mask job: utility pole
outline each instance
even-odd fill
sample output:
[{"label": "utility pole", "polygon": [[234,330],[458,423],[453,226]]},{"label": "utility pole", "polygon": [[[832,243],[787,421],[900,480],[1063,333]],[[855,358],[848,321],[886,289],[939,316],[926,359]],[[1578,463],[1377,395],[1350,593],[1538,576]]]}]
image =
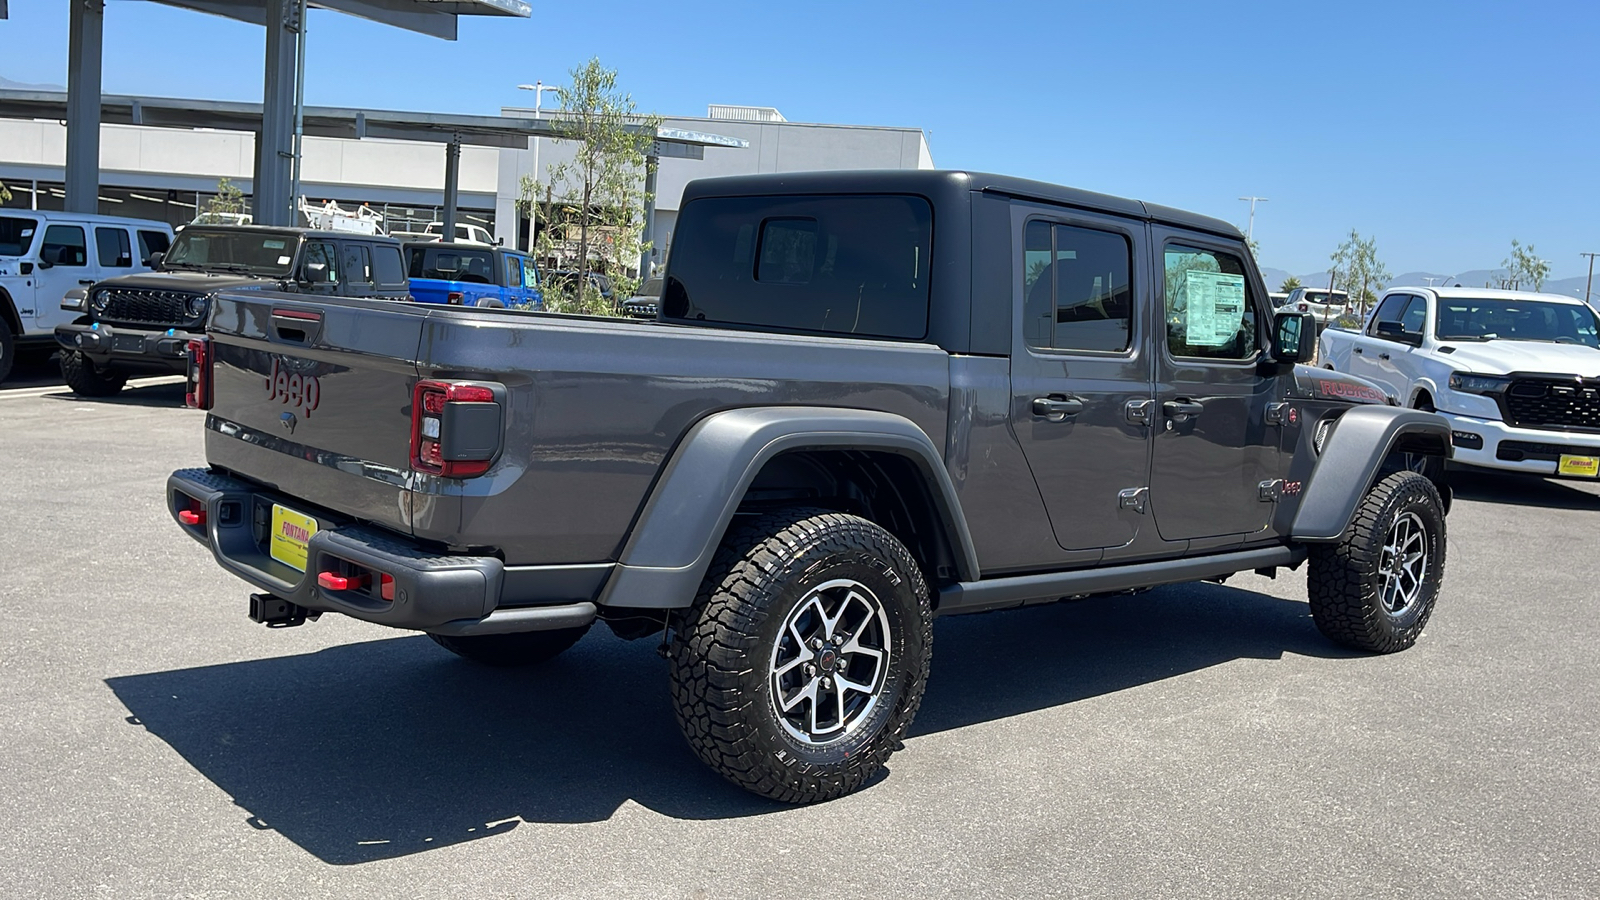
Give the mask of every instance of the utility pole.
[{"label": "utility pole", "polygon": [[1269,202],[1269,198],[1252,196],[1238,198],[1239,200],[1249,202],[1250,206],[1249,220],[1247,227],[1247,242],[1253,240],[1253,221],[1255,213],[1256,204],[1259,202]]},{"label": "utility pole", "polygon": [[1600,255],[1594,252],[1584,252],[1579,255],[1588,257],[1589,261],[1588,279],[1586,283],[1585,294],[1584,298],[1586,303],[1590,303],[1590,294],[1592,287],[1592,282],[1595,256]]}]

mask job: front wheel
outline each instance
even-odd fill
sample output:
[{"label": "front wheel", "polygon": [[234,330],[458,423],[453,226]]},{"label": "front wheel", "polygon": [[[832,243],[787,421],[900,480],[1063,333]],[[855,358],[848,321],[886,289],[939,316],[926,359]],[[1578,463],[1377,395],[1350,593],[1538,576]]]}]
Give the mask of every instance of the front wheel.
[{"label": "front wheel", "polygon": [[80,352],[72,350],[62,350],[59,355],[61,372],[65,383],[79,396],[96,397],[113,396],[120,392],[126,383],[127,375],[102,370]]},{"label": "front wheel", "polygon": [[669,659],[673,701],[680,727],[699,758],[732,782],[759,795],[786,802],[805,803],[833,799],[860,788],[899,747],[920,704],[929,669],[932,634],[931,597],[918,565],[901,543],[879,526],[860,517],[806,508],[760,516],[733,529],[718,552],[693,605],[678,617]]},{"label": "front wheel", "polygon": [[1446,543],[1443,503],[1432,480],[1417,472],[1401,471],[1388,475],[1367,493],[1345,535],[1337,542],[1313,546],[1308,575],[1308,595],[1313,620],[1322,633],[1339,644],[1371,652],[1388,653],[1410,648],[1420,635],[1434,608],[1444,571]]}]

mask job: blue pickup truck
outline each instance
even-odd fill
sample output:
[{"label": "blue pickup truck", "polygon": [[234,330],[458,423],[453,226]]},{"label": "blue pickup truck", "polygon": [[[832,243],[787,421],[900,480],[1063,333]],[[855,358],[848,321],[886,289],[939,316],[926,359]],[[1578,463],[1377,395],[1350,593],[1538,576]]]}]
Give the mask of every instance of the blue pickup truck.
[{"label": "blue pickup truck", "polygon": [[419,242],[405,244],[411,294],[417,302],[466,306],[503,307],[543,310],[543,303],[537,268],[533,260],[520,252],[474,243],[446,242]]}]

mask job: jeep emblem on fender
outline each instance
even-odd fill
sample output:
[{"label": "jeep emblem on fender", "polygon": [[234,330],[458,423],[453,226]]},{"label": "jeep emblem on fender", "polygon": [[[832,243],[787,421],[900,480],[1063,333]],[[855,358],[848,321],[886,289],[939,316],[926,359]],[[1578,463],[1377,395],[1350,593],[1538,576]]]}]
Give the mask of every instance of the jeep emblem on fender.
[{"label": "jeep emblem on fender", "polygon": [[[299,410],[303,417],[309,418],[312,411],[318,407],[320,400],[320,382],[316,376],[292,373],[284,369],[282,358],[274,358],[270,372],[266,378],[266,391],[272,399]],[[286,418],[283,423],[292,431],[293,426]]]}]

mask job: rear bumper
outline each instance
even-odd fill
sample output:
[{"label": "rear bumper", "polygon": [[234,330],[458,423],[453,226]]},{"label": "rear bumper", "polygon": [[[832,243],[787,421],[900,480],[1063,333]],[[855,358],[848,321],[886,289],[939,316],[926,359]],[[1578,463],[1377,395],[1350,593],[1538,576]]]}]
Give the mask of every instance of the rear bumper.
[{"label": "rear bumper", "polygon": [[[1476,418],[1450,413],[1439,413],[1449,422],[1455,436],[1452,462],[1478,467],[1556,477],[1560,455],[1600,456],[1600,434],[1533,429],[1513,426],[1502,421]],[[1481,442],[1474,440],[1469,436],[1476,436]]]},{"label": "rear bumper", "polygon": [[[611,572],[612,564],[525,567],[507,566],[495,557],[446,554],[430,550],[402,536],[326,514],[309,504],[220,473],[201,469],[185,469],[170,474],[166,491],[167,507],[179,529],[210,548],[220,566],[247,582],[310,611],[340,613],[390,627],[459,635],[531,631],[582,626],[592,622],[597,613],[593,600]],[[317,530],[308,540],[305,573],[272,557],[267,544],[274,503],[316,520]],[[317,583],[320,572],[366,577],[359,588],[332,590]],[[202,512],[202,521],[190,525],[179,514]],[[393,582],[384,587],[383,575]]]},{"label": "rear bumper", "polygon": [[177,374],[187,373],[187,344],[191,340],[203,337],[203,333],[172,329],[149,330],[125,326],[114,326],[101,323],[96,325],[66,324],[55,327],[55,341],[62,349],[80,351],[102,369],[121,363],[144,370],[165,370]]}]

